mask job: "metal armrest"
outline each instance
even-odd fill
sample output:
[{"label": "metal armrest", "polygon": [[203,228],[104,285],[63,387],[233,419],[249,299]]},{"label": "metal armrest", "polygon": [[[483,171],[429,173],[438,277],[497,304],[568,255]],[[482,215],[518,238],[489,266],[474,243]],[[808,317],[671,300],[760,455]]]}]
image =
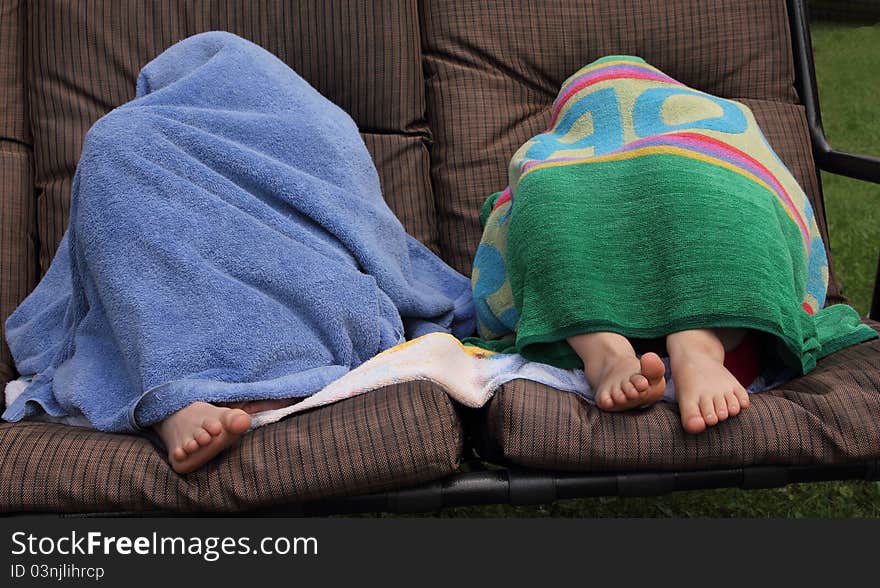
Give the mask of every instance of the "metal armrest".
[{"label": "metal armrest", "polygon": [[[830,149],[824,136],[813,138],[814,145],[819,144],[820,149],[814,152],[814,156],[817,166],[822,170],[839,175],[880,184],[880,158],[872,156],[848,153]],[[822,144],[818,141],[823,141],[827,151],[821,150]]]},{"label": "metal armrest", "polygon": [[809,32],[806,2],[802,0],[789,0],[789,17],[791,21],[792,40],[795,58],[796,87],[801,101],[804,106],[809,129],[815,162],[819,168],[827,172],[876,183],[880,183],[880,157],[848,153],[835,150],[830,146],[823,129],[819,104],[811,40]]}]

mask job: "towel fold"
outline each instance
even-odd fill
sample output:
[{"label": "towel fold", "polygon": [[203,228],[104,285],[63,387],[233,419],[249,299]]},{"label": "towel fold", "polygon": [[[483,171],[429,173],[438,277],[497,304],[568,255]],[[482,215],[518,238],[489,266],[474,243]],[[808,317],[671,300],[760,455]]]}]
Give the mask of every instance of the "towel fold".
[{"label": "towel fold", "polygon": [[278,59],[252,43],[226,32],[199,34],[174,45],[145,66],[138,77],[136,98],[99,119],[88,133],[74,180],[69,228],[45,278],[7,321],[7,338],[19,372],[34,378],[2,417],[13,422],[42,410],[56,417],[81,412],[95,428],[106,431],[137,431],[198,400],[217,402],[309,396],[383,350],[436,330],[465,337],[475,329],[470,283],[408,234],[383,200],[375,167],[352,119]]},{"label": "towel fold", "polygon": [[[517,378],[542,383],[562,392],[573,393],[591,404],[595,404],[595,396],[582,369],[563,369],[527,360],[518,354],[502,354],[464,345],[452,336],[442,333],[430,333],[384,351],[326,386],[322,390],[295,404],[281,408],[259,412],[253,415],[251,429],[276,422],[287,416],[361,395],[389,385],[411,381],[431,381],[444,389],[453,400],[465,406],[477,408],[485,405],[501,385]],[[782,373],[768,376],[758,375],[746,387],[751,394],[773,388],[788,379],[790,374]],[[79,414],[56,418],[39,414],[38,419],[75,426],[90,427],[89,421]],[[5,390],[7,403],[13,403],[28,385],[27,378],[8,382]],[[664,357],[667,385],[664,396],[665,402],[675,402],[675,385],[668,358]]]}]

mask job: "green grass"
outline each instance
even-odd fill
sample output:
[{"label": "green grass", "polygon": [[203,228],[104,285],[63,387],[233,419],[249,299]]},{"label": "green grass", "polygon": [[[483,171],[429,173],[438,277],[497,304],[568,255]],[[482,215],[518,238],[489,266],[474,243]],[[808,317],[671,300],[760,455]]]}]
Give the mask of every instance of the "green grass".
[{"label": "green grass", "polygon": [[[447,509],[438,514],[442,517],[839,517],[880,517],[880,484],[871,482],[830,482],[792,485],[777,489],[747,491],[734,489],[682,492],[651,498],[597,498],[558,501],[550,505],[528,507],[496,506]],[[880,156],[880,26],[862,27],[839,25],[813,25],[813,41],[824,126],[830,142],[837,149]],[[854,306],[864,315],[869,306],[880,244],[880,186],[822,173],[835,268]]]},{"label": "green grass", "polygon": [[[880,25],[865,27],[829,26],[814,27],[813,40],[823,122],[828,140],[835,149],[880,156],[880,58]],[[824,188],[833,262],[845,292],[857,309],[864,314],[868,311],[880,244],[880,186],[822,172],[822,179]]]}]

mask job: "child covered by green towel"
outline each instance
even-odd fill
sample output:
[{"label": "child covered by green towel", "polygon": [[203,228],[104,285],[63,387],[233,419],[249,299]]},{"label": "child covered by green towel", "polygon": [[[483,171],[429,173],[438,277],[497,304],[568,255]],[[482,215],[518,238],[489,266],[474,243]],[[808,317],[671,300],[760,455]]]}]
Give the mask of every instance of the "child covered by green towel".
[{"label": "child covered by green towel", "polygon": [[662,398],[667,385],[661,356],[643,345],[655,341],[668,355],[683,427],[696,434],[748,408],[747,381],[740,381],[729,368],[730,351],[760,347],[766,368],[804,374],[814,368],[818,359],[840,349],[878,336],[848,305],[823,307],[829,278],[826,251],[807,196],[765,139],[750,110],[742,104],[693,90],[636,57],[610,56],[591,63],[566,80],[554,104],[549,129],[524,143],[510,160],[508,188],[489,197],[482,209],[483,236],[475,257],[472,280],[480,337],[469,342],[497,351],[518,352],[528,359],[566,368],[583,367],[600,409],[615,411],[650,405]]}]

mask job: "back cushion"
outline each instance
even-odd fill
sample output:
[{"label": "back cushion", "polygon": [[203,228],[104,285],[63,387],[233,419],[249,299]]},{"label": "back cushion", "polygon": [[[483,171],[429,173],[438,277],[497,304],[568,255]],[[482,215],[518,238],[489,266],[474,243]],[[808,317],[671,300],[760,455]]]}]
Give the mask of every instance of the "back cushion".
[{"label": "back cushion", "polygon": [[[426,66],[428,112],[434,141],[432,152],[432,177],[437,205],[441,253],[457,269],[468,274],[480,236],[479,208],[487,196],[506,187],[508,160],[522,143],[549,127],[551,106],[563,81],[583,66],[600,57],[611,54],[637,55],[687,85],[713,94],[742,101],[753,110],[769,141],[811,198],[827,246],[824,211],[803,110],[797,103],[787,15],[784,0],[626,0],[618,2],[599,0],[561,0],[550,3],[519,0],[465,3],[453,0],[433,0],[422,5],[422,35]],[[840,301],[839,290],[832,271],[828,303]]]},{"label": "back cushion", "polygon": [[[37,277],[32,156],[26,92],[25,45],[24,25],[26,16],[24,0],[0,0],[0,390],[7,381],[15,376],[12,358],[5,341],[5,319],[32,289]],[[4,398],[0,393],[0,410],[4,404]]]},{"label": "back cushion", "polygon": [[386,200],[411,234],[436,249],[436,224],[429,176],[428,131],[424,116],[425,107],[416,0],[349,0],[288,2],[284,0],[223,1],[143,0],[85,1],[45,0],[28,4],[29,68],[29,92],[35,161],[35,179],[41,270],[46,271],[68,222],[71,184],[85,134],[93,122],[110,110],[134,97],[136,76],[143,65],[176,41],[207,30],[227,30],[248,39],[274,53],[354,118],[377,165]]}]

